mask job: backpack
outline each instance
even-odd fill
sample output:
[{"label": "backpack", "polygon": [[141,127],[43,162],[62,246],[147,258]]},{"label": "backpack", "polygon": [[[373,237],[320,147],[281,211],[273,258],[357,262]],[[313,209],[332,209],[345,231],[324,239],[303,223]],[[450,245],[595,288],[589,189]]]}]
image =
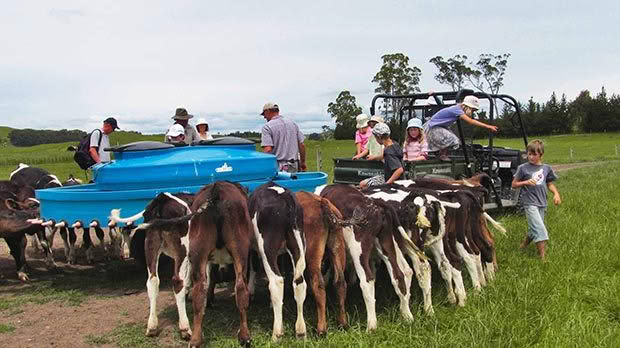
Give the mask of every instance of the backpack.
[{"label": "backpack", "polygon": [[[101,133],[101,129],[95,129],[90,133],[86,135],[82,138],[74,155],[74,161],[78,164],[80,168],[85,170],[87,169],[96,163],[92,158],[89,151],[90,149],[90,140],[92,135],[95,131],[99,131]],[[97,148],[99,149],[101,142],[102,134],[100,134]]]}]

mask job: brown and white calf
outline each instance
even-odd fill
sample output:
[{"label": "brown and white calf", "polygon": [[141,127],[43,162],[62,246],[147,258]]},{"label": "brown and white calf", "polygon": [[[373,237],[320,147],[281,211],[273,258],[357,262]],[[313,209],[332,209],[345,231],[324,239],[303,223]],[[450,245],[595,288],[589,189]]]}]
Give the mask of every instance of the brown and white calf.
[{"label": "brown and white calf", "polygon": [[146,285],[149,299],[149,317],[145,336],[154,336],[158,334],[157,300],[160,281],[158,273],[159,260],[162,253],[174,259],[174,271],[172,279],[174,293],[179,315],[179,328],[181,337],[188,340],[191,336],[191,331],[185,308],[185,298],[186,290],[189,286],[189,260],[187,256],[189,246],[188,231],[188,222],[158,226],[149,226],[149,222],[158,219],[167,219],[181,217],[191,213],[190,205],[194,202],[194,194],[179,193],[177,194],[161,193],[151,201],[144,211],[129,218],[120,218],[120,210],[112,210],[111,219],[116,223],[132,223],[144,216],[144,223],[136,227],[136,233],[141,232],[145,234],[144,245],[144,257],[148,274]]},{"label": "brown and white calf", "polygon": [[385,202],[369,198],[356,189],[347,185],[335,184],[316,188],[316,192],[333,203],[342,214],[345,219],[352,219],[356,216],[364,216],[368,223],[343,228],[343,235],[357,274],[367,310],[367,331],[373,331],[377,326],[375,303],[375,276],[370,263],[373,248],[385,264],[395,291],[399,298],[401,315],[407,320],[414,320],[409,307],[410,289],[413,273],[403,254],[402,249],[411,258],[427,259],[426,257],[410,239],[401,225],[395,210]]},{"label": "brown and white calf", "polygon": [[342,327],[348,327],[345,305],[347,286],[344,276],[346,261],[346,246],[344,240],[342,228],[343,219],[339,210],[328,200],[312,193],[302,191],[295,194],[304,214],[303,219],[303,228],[306,239],[306,257],[307,269],[317,308],[317,334],[322,335],[327,334],[326,303],[326,285],[321,270],[326,250],[332,269],[333,284],[337,292],[338,310],[337,322]]},{"label": "brown and white calf", "polygon": [[[465,305],[466,295],[460,270],[454,270],[444,250],[445,222],[446,207],[450,209],[456,209],[461,206],[457,203],[452,203],[439,200],[435,191],[424,189],[408,189],[395,185],[384,185],[370,188],[363,191],[366,196],[383,200],[392,205],[397,212],[401,223],[418,248],[430,251],[437,265],[446,287],[449,302],[461,306]],[[414,258],[412,262],[419,285],[422,291],[425,311],[429,314],[433,313],[431,293],[431,269],[427,260]]]},{"label": "brown and white calf", "polygon": [[279,269],[277,259],[279,254],[286,252],[290,255],[293,267],[293,281],[294,297],[297,304],[297,317],[295,328],[297,337],[306,337],[306,327],[303,315],[303,304],[305,300],[307,287],[304,276],[304,272],[306,268],[306,239],[304,233],[304,213],[293,192],[270,181],[255,189],[250,196],[248,205],[258,252],[261,258],[264,270],[268,279],[274,317],[272,338],[275,342],[284,334],[282,312],[284,293],[284,278]]}]

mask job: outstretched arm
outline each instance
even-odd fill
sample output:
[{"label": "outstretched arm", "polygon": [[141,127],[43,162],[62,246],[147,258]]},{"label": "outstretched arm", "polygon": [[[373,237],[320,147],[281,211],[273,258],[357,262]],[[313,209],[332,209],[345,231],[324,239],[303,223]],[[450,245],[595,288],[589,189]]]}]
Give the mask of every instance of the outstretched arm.
[{"label": "outstretched arm", "polygon": [[498,131],[498,127],[497,126],[489,125],[485,123],[476,120],[464,114],[462,114],[459,118],[471,125],[477,126],[482,128],[486,128],[492,131],[492,132],[496,132]]},{"label": "outstretched arm", "polygon": [[306,160],[305,144],[303,143],[298,143],[298,147],[300,155],[300,166],[299,170],[304,172],[307,171]]}]

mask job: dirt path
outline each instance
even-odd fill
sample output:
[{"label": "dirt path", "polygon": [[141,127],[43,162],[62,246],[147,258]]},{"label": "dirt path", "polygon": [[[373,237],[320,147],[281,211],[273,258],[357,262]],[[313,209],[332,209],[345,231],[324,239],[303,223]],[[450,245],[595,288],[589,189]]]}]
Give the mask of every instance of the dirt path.
[{"label": "dirt path", "polygon": [[611,162],[609,161],[601,162],[603,161],[599,162],[581,162],[577,163],[561,164],[550,164],[553,168],[554,171],[559,172],[566,171],[572,169],[582,168],[595,166],[600,165]]}]

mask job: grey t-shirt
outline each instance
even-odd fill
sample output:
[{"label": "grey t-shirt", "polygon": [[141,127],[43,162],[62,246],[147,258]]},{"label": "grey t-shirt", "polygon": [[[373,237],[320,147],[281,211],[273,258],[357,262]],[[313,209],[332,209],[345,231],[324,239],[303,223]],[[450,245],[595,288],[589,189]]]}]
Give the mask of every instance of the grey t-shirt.
[{"label": "grey t-shirt", "polygon": [[[102,150],[110,147],[109,138],[104,132],[100,130],[96,130],[92,132],[90,139],[90,147],[98,147],[98,154],[101,162],[110,162],[111,160],[110,152]],[[101,135],[101,142],[99,147],[99,139]]]},{"label": "grey t-shirt", "polygon": [[533,165],[528,162],[520,165],[517,170],[514,176],[517,181],[523,181],[531,179],[536,179],[536,186],[521,186],[521,201],[523,205],[531,205],[539,207],[547,207],[547,183],[555,181],[557,177],[550,166],[545,164],[539,165]]},{"label": "grey t-shirt", "polygon": [[261,142],[261,147],[269,146],[273,147],[273,153],[276,157],[278,161],[295,160],[299,159],[299,144],[304,142],[304,137],[298,126],[292,121],[281,116],[275,116],[262,127]]}]

